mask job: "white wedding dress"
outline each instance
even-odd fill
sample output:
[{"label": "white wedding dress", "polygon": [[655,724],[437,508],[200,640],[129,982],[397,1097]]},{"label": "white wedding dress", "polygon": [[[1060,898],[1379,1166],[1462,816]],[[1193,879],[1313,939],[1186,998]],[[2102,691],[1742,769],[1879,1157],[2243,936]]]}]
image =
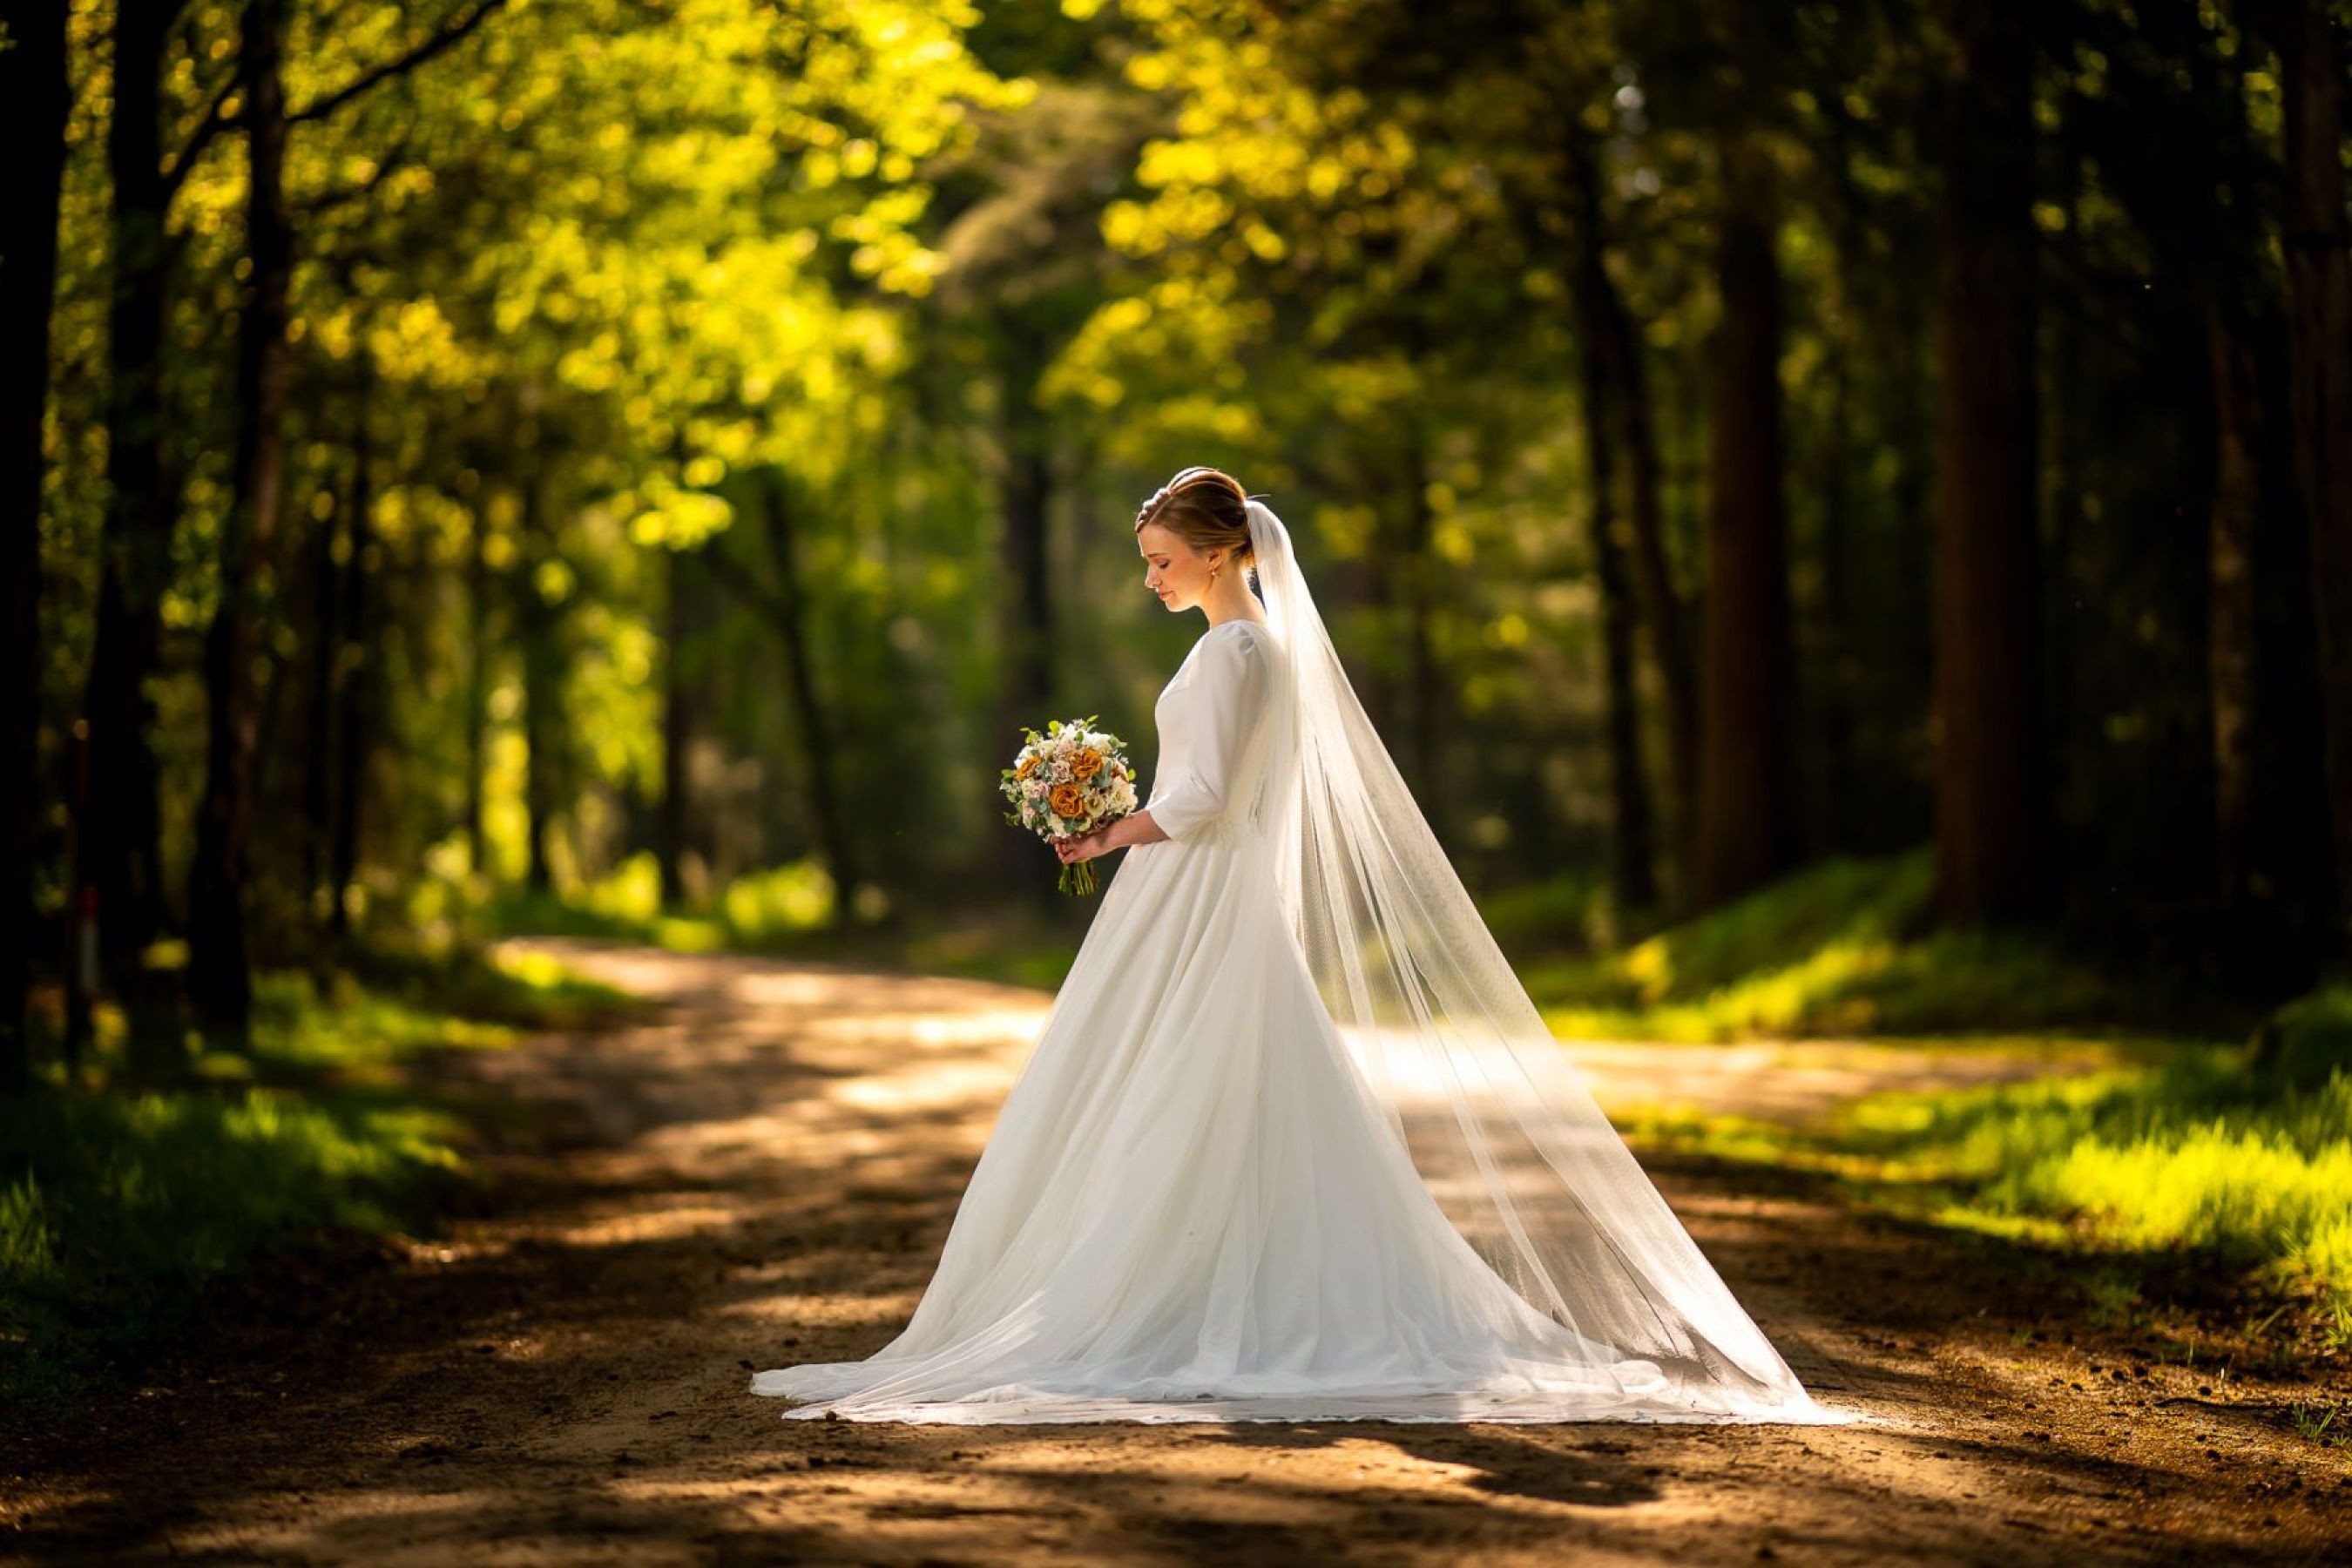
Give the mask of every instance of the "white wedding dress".
[{"label": "white wedding dress", "polygon": [[[1235,618],[1202,634],[1156,702],[1160,752],[1147,809],[1169,838],[1128,848],[969,1183],[930,1282],[904,1331],[866,1360],[758,1372],[751,1391],[795,1400],[786,1417],[968,1424],[1381,1418],[1402,1421],[1848,1420],[1812,1403],[1713,1276],[1652,1189],[1636,1224],[1673,1230],[1671,1263],[1618,1274],[1598,1265],[1517,1263],[1510,1245],[1493,1249],[1519,1287],[1474,1247],[1436,1197],[1448,1189],[1464,1216],[1480,1209],[1498,1141],[1453,1172],[1418,1167],[1379,1047],[1344,1038],[1311,973],[1278,873],[1286,771],[1298,769],[1296,669],[1268,623]],[[1550,1223],[1601,1247],[1591,1257],[1635,1258],[1571,1197],[1546,1221],[1538,1206],[1507,1205],[1508,1230]],[[1631,1161],[1607,1122],[1585,1121],[1570,1136]],[[1457,1130],[1477,1112],[1458,1105],[1435,1120]],[[1612,1164],[1588,1179],[1622,1187],[1622,1169]]]}]

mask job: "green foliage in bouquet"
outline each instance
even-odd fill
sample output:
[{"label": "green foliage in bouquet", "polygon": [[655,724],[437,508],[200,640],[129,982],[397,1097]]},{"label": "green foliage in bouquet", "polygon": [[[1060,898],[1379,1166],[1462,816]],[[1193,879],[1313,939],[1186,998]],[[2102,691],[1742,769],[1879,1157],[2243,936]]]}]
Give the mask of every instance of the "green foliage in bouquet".
[{"label": "green foliage in bouquet", "polygon": [[[1051,842],[1080,837],[1136,810],[1137,805],[1133,769],[1123,739],[1091,728],[1097,715],[1049,722],[1043,732],[1023,726],[1024,743],[1011,765],[1002,770],[1000,790],[1014,808],[1004,815],[1008,825],[1026,827]],[[1099,882],[1090,861],[1062,866],[1056,887],[1066,895],[1085,896],[1095,892]]]}]

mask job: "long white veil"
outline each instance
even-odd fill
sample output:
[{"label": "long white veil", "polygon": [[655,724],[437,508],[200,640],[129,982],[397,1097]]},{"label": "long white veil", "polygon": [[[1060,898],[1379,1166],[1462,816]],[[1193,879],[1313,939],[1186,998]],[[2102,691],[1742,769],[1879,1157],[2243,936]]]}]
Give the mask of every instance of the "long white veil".
[{"label": "long white veil", "polygon": [[1814,1404],[1668,1206],[1587,1089],[1494,940],[1356,697],[1300,571],[1288,531],[1270,507],[1252,499],[1246,510],[1258,589],[1297,701],[1284,705],[1261,772],[1257,817],[1270,829],[1283,907],[1322,998],[1440,1206],[1475,1249],[1528,1303],[1593,1341],[1658,1363],[1683,1393],[1708,1408],[1801,1420],[1838,1418]]}]

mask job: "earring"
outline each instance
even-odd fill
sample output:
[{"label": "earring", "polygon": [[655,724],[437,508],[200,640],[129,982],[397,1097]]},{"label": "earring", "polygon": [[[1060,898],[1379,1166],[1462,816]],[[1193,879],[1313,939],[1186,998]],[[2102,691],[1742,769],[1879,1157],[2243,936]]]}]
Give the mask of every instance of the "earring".
[{"label": "earring", "polygon": [[1218,573],[1221,567],[1213,566],[1210,570],[1209,576],[1209,580],[1212,584],[1215,582]]}]

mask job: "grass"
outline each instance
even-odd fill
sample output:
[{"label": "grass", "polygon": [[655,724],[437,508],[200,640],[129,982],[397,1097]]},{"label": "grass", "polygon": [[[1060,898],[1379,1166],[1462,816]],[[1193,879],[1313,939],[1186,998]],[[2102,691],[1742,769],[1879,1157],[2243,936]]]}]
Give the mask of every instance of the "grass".
[{"label": "grass", "polygon": [[383,1232],[428,1170],[455,1168],[457,1127],[422,1107],[379,1104],[351,1096],[311,1097],[249,1086],[234,1091],[150,1092],[129,1098],[77,1093],[54,1100],[0,1135],[0,1156],[10,1174],[0,1193],[0,1404],[67,1386],[100,1361],[182,1322],[201,1283],[238,1267],[284,1234],[335,1226]]},{"label": "grass", "polygon": [[2251,1060],[2278,1081],[2307,1084],[2323,1079],[2342,1067],[2352,1067],[2352,983],[2324,987],[2278,1010],[2255,1032],[2250,1052]]},{"label": "grass", "polygon": [[[1559,1036],[1696,1041],[1834,1036],[1965,1041],[2055,1061],[2054,1042],[2092,1043],[2102,1070],[1960,1089],[1880,1094],[1847,1103],[1811,1126],[1660,1107],[1626,1112],[1626,1131],[1639,1138],[1717,1157],[1824,1172],[1863,1200],[1953,1229],[2033,1239],[2083,1258],[2078,1281],[2093,1316],[2126,1314],[2157,1265],[2207,1268],[2215,1280],[2252,1281],[2305,1305],[2292,1323],[2326,1350],[2352,1349],[2352,985],[2332,984],[2276,1011],[2239,1047],[2258,1009],[2170,976],[2114,975],[2067,953],[2052,932],[1979,933],[1936,930],[1928,916],[1933,864],[1926,849],[1891,858],[1824,861],[1720,910],[1611,952],[1565,954],[1522,966],[1531,993]],[[1555,932],[1591,929],[1591,889],[1567,883],[1516,894],[1495,929],[1536,950],[1547,919]]]},{"label": "grass", "polygon": [[2352,1405],[2334,1405],[2324,1407],[2297,1401],[2291,1409],[2290,1417],[2297,1431],[2309,1441],[2339,1449],[2352,1449]]},{"label": "grass", "polygon": [[2303,1080],[2250,1069],[2234,1047],[2188,1049],[2163,1064],[1965,1089],[1873,1095],[1843,1106],[1808,1128],[1667,1110],[1632,1113],[1626,1130],[1637,1138],[1723,1157],[1828,1172],[1869,1201],[1950,1226],[2014,1235],[2102,1256],[2192,1258],[2309,1297],[2332,1349],[2352,1342],[2352,1067]]},{"label": "grass", "polygon": [[[692,907],[663,906],[656,867],[651,855],[638,855],[598,880],[554,893],[511,889],[470,901],[454,885],[431,891],[428,908],[412,912],[424,923],[459,923],[473,941],[509,935],[565,936],[640,943],[682,953],[735,952],[870,965],[918,973],[958,974],[1045,989],[1055,988],[1066,977],[1084,932],[1082,920],[1041,913],[1029,900],[1008,900],[1004,907],[981,913],[906,910],[891,920],[834,924],[832,881],[820,863],[807,859],[739,878]],[[1083,901],[1073,900],[1058,913],[1076,917]]]},{"label": "grass", "polygon": [[[499,1024],[526,1029],[561,1029],[595,1025],[635,1009],[639,1004],[625,992],[578,974],[548,955],[469,948],[448,952],[413,952],[380,947],[367,951],[355,975],[339,978],[334,984],[361,982],[367,997],[404,1006],[414,1016],[433,1020],[430,1026],[445,1041],[453,1027],[467,1024]],[[387,1028],[377,1038],[398,1034]]]},{"label": "grass", "polygon": [[74,1082],[52,1061],[42,1086],[0,1118],[0,1405],[79,1388],[142,1345],[192,1321],[207,1283],[236,1273],[275,1248],[308,1247],[326,1232],[385,1235],[426,1211],[436,1184],[467,1181],[467,1123],[404,1069],[439,1051],[502,1048],[526,1026],[570,1026],[625,1004],[622,996],[536,961],[373,959],[366,980],[344,972],[320,984],[302,971],[268,973],[258,980],[250,1051],[196,1053],[171,1081],[139,1082],[129,1074],[118,1020],[101,1029],[93,1058]]},{"label": "grass", "polygon": [[[1554,1032],[1564,1037],[1706,1042],[1793,1036],[2051,1034],[2087,1030],[2109,1037],[2135,1026],[2168,1035],[2217,1016],[2208,997],[2161,978],[2113,976],[2063,952],[2052,935],[2032,931],[1996,934],[1930,929],[1931,854],[1925,847],[1892,858],[1827,859],[1717,911],[1610,952],[1537,959],[1521,966],[1522,976]],[[1532,892],[1517,895],[1496,929],[1511,931],[1521,906],[1542,907]],[[1561,895],[1569,910],[1581,903],[1573,888]]]},{"label": "grass", "polygon": [[835,891],[831,877],[818,860],[805,859],[737,878],[698,906],[681,909],[662,904],[657,860],[648,852],[633,856],[596,880],[557,893],[509,888],[482,900],[472,900],[456,885],[431,885],[419,891],[431,907],[410,911],[416,923],[460,918],[476,935],[521,933],[627,940],[689,954],[726,950],[771,951],[822,942],[832,930]]},{"label": "grass", "polygon": [[1051,927],[1033,917],[1016,917],[935,927],[908,937],[900,945],[901,962],[922,972],[950,973],[1045,990],[1058,989],[1075,961],[1081,938],[1065,927]]}]

